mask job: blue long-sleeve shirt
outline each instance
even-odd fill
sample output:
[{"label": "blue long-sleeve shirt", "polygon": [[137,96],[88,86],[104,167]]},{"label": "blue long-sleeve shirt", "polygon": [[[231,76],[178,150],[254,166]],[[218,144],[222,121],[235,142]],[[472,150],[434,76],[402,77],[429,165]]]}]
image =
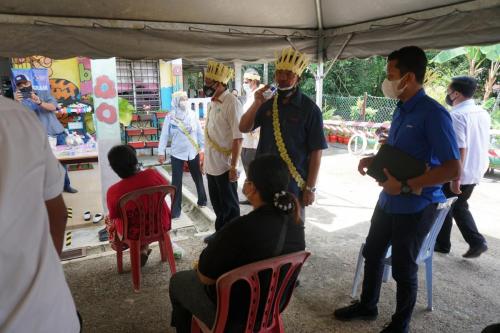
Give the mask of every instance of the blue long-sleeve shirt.
[{"label": "blue long-sleeve shirt", "polygon": [[[46,110],[34,102],[30,99],[23,99],[22,104],[31,110],[34,111],[37,116],[42,124],[48,135],[55,136],[64,132],[64,128],[57,118],[54,112]],[[35,91],[35,92],[42,102],[50,103],[57,107],[57,101],[53,98],[49,92],[43,91]]]},{"label": "blue long-sleeve shirt", "polygon": [[[171,144],[170,155],[178,159],[186,161],[194,159],[199,152],[196,149],[188,138],[181,129],[178,124],[182,120],[177,119],[174,112],[166,117],[163,125],[159,143],[158,154],[163,156],[166,152],[167,144],[171,139]],[[198,117],[193,111],[189,110],[185,117],[189,117],[189,121],[182,121],[186,129],[191,137],[198,145],[200,150],[203,150],[204,146],[204,135]]]}]

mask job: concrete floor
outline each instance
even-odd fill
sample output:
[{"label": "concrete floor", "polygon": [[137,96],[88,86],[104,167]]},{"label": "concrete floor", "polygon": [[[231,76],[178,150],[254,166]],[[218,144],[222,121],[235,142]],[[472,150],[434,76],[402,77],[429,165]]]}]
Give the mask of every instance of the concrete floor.
[{"label": "concrete floor", "polygon": [[[389,319],[395,307],[395,284],[393,280],[383,285],[379,306],[379,318],[374,322],[358,322],[344,323],[335,320],[332,315],[333,310],[350,302],[350,290],[359,247],[367,233],[371,214],[379,189],[371,178],[359,176],[355,171],[357,158],[344,154],[342,150],[330,149],[323,160],[318,186],[319,192],[316,204],[307,210],[306,231],[307,249],[312,252],[301,273],[301,283],[283,316],[286,332],[378,332]],[[411,326],[411,332],[448,332],[461,333],[478,332],[489,324],[500,321],[500,261],[500,216],[498,212],[498,199],[500,192],[500,177],[492,177],[477,188],[470,202],[480,230],[487,238],[490,250],[478,259],[465,261],[461,256],[467,249],[467,245],[455,226],[453,230],[453,248],[450,255],[435,255],[434,260],[434,312],[425,311],[426,302],[423,269],[420,270],[419,293]],[[64,268],[77,305],[83,317],[85,332],[174,332],[169,328],[170,314],[170,305],[168,297],[168,283],[170,276],[168,265],[159,261],[159,250],[155,248],[149,262],[142,270],[142,288],[139,294],[133,293],[127,256],[124,264],[125,274],[117,274],[114,253],[105,253],[65,263]],[[189,269],[203,247],[202,239],[187,227],[177,235],[176,241],[185,251],[184,257],[177,262],[177,270]],[[190,176],[186,174],[185,191],[189,190]]]}]

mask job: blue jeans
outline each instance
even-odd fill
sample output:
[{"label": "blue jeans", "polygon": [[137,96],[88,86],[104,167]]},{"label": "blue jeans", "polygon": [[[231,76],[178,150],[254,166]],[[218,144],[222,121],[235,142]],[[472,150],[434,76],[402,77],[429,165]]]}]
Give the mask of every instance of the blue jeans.
[{"label": "blue jeans", "polygon": [[[65,142],[66,135],[67,136],[65,132],[63,132],[61,133],[56,135],[56,141],[57,139],[56,145],[63,145],[67,144]],[[68,175],[67,166],[63,164],[63,166],[65,170],[64,187],[63,189],[66,190],[70,188],[70,180]]]},{"label": "blue jeans", "polygon": [[[176,193],[172,207],[172,218],[178,218],[181,213],[182,192],[182,188],[183,166],[185,161],[171,156],[172,174],[172,185],[176,187]],[[207,198],[203,182],[203,179],[200,168],[199,153],[193,160],[187,161],[192,178],[195,184],[198,196],[198,200],[197,204],[203,206],[207,205]]]}]

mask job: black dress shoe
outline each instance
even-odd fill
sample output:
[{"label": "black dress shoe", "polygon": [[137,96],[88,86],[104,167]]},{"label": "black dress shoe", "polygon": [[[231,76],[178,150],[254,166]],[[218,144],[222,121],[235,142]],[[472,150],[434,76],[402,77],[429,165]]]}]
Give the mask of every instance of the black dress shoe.
[{"label": "black dress shoe", "polygon": [[482,243],[482,244],[472,247],[470,247],[468,251],[464,254],[463,255],[464,258],[476,258],[480,256],[480,255],[488,250],[486,243]]},{"label": "black dress shoe", "polygon": [[450,253],[450,249],[448,248],[443,247],[436,243],[434,247],[434,252],[442,253],[444,254],[448,254]]},{"label": "black dress shoe", "polygon": [[402,333],[406,332],[404,330],[400,328],[396,328],[392,323],[391,321],[389,324],[388,322],[380,332],[381,333]]},{"label": "black dress shoe", "polygon": [[73,189],[70,185],[70,187],[64,188],[64,192],[73,194],[78,192],[78,189],[77,191],[74,187]]},{"label": "black dress shoe", "polygon": [[378,315],[378,308],[370,309],[366,308],[365,306],[358,301],[354,301],[351,305],[341,308],[335,310],[334,313],[335,318],[342,321],[361,320],[367,320],[371,321],[376,319]]}]

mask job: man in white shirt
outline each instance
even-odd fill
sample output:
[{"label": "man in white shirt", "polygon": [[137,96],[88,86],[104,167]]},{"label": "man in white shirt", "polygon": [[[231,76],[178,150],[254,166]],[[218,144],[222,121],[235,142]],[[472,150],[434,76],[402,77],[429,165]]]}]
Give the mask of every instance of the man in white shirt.
[{"label": "man in white shirt", "polygon": [[[241,156],[242,163],[246,174],[248,174],[248,168],[250,163],[255,157],[259,140],[259,129],[256,129],[248,133],[243,133],[243,138]],[[252,68],[248,68],[245,72],[243,78],[244,81],[243,86],[246,96],[246,101],[243,107],[244,114],[250,107],[254,102],[254,96],[255,92],[260,86],[260,82],[261,78],[259,74],[256,69]],[[240,204],[250,204],[248,200],[243,200],[245,201],[240,201]]]},{"label": "man in white shirt", "polygon": [[488,249],[485,238],[479,233],[467,202],[476,186],[488,168],[488,150],[490,137],[489,133],[491,124],[490,116],[487,111],[476,105],[473,98],[477,85],[475,78],[464,76],[453,78],[448,88],[446,102],[452,107],[451,114],[462,163],[462,170],[460,179],[444,185],[443,189],[447,197],[457,196],[451,192],[451,188],[460,189],[461,193],[446,218],[436,242],[435,251],[443,253],[449,253],[451,246],[450,237],[452,225],[452,219],[454,219],[469,247],[468,251],[462,256],[466,258],[477,258]]},{"label": "man in white shirt", "polygon": [[0,332],[80,332],[80,326],[75,306],[59,260],[59,255],[62,249],[66,220],[66,209],[62,196],[64,180],[64,169],[54,156],[47,140],[47,135],[34,113],[17,103],[0,96],[0,154],[3,158],[0,172]]},{"label": "man in white shirt", "polygon": [[[208,106],[205,128],[205,150],[204,171],[206,172],[210,199],[216,216],[215,227],[216,232],[221,229],[226,223],[239,216],[240,212],[237,191],[237,185],[238,175],[237,168],[241,150],[242,135],[239,129],[239,122],[242,115],[242,106],[236,97],[227,90],[227,84],[234,74],[234,70],[229,67],[214,61],[209,61],[205,76],[204,94],[208,97],[212,97],[212,101]],[[209,241],[215,234],[205,238],[205,242]]]}]

